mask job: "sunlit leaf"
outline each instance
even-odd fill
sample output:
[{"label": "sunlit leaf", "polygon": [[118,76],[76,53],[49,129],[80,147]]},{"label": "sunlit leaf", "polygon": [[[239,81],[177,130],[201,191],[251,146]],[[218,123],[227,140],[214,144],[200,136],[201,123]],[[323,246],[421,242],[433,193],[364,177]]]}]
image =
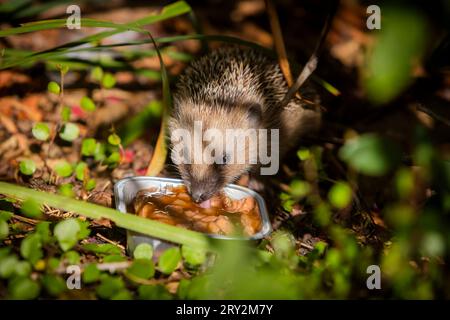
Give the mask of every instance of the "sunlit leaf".
[{"label": "sunlit leaf", "polygon": [[45,123],[40,122],[35,124],[32,130],[32,133],[35,138],[42,141],[46,141],[49,137],[50,133],[50,130],[47,124]]},{"label": "sunlit leaf", "polygon": [[27,175],[32,175],[36,170],[36,165],[34,161],[30,159],[25,159],[19,162],[19,169],[22,174]]},{"label": "sunlit leaf", "polygon": [[69,122],[64,124],[59,135],[63,140],[71,142],[78,138],[80,130],[79,129],[78,125]]}]

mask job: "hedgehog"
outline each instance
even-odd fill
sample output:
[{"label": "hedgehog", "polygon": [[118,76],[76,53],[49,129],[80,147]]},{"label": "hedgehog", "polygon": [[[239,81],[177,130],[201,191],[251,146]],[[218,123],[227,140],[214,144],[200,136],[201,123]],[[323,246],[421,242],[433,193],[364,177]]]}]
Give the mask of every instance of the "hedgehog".
[{"label": "hedgehog", "polygon": [[[321,117],[318,95],[308,80],[301,89],[301,97],[295,97],[283,106],[282,101],[289,89],[277,61],[259,50],[236,47],[226,47],[214,51],[192,62],[179,77],[173,95],[173,107],[169,121],[169,133],[171,141],[171,158],[194,201],[207,206],[208,200],[228,184],[232,183],[248,172],[253,177],[260,175],[262,164],[257,153],[261,148],[282,159],[288,150],[298,145],[300,137],[315,131],[320,127]],[[230,146],[223,141],[229,132],[243,132],[250,129],[258,133],[258,139],[246,140],[244,144]],[[209,131],[209,137],[200,141],[195,150],[195,141],[183,138],[190,136],[201,135]],[[211,152],[211,157],[214,161],[202,161],[201,152],[208,148]],[[278,132],[278,140],[275,145],[268,137],[268,131]],[[198,154],[201,161],[192,161]],[[235,161],[241,155],[245,161]],[[262,135],[266,135],[266,139],[259,139]],[[262,146],[261,141],[266,145]]]}]

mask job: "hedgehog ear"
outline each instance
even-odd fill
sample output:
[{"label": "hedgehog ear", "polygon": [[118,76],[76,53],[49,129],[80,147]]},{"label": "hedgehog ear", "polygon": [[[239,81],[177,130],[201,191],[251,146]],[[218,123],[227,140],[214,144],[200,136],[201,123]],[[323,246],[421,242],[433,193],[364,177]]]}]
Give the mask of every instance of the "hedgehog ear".
[{"label": "hedgehog ear", "polygon": [[247,117],[252,125],[255,126],[259,126],[261,122],[262,118],[262,108],[260,104],[256,103],[249,103],[247,107]]}]

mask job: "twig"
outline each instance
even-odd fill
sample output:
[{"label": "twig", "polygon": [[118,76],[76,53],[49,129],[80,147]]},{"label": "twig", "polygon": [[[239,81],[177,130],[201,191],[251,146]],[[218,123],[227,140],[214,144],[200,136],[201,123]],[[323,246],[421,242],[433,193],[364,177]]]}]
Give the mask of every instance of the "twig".
[{"label": "twig", "polygon": [[310,250],[314,250],[314,247],[303,242],[300,242],[300,246]]},{"label": "twig", "polygon": [[107,238],[99,233],[97,233],[96,236],[102,240],[116,246],[122,250],[124,251],[125,249],[126,248],[122,245],[118,244],[118,243],[111,240]]},{"label": "twig", "polygon": [[23,222],[33,225],[35,225],[40,221],[33,219],[27,218],[19,215],[15,215],[15,213],[12,217],[15,219],[20,221]]},{"label": "twig", "polygon": [[441,122],[447,126],[450,126],[450,120],[446,119],[446,118],[441,116],[437,114],[431,110],[427,108],[420,103],[417,103],[416,108],[418,110],[437,120]]},{"label": "twig", "polygon": [[269,17],[269,20],[274,40],[275,49],[277,53],[279,64],[282,72],[289,87],[291,87],[293,83],[293,77],[290,68],[283,39],[282,33],[277,13],[274,5],[272,0],[265,0],[266,9]]},{"label": "twig", "polygon": [[339,1],[339,0],[332,1],[332,7],[330,10],[323,28],[318,42],[310,58],[304,67],[299,76],[295,82],[293,86],[290,87],[281,104],[282,107],[286,106],[293,97],[304,83],[315,70],[317,66],[318,62],[318,57],[320,52],[322,48],[327,34],[331,26],[331,22],[336,12]]}]

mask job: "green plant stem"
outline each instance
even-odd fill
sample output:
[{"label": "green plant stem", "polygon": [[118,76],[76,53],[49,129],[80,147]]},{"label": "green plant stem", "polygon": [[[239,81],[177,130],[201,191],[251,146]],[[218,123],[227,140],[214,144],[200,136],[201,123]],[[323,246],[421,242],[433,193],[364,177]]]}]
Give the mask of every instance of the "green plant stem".
[{"label": "green plant stem", "polygon": [[113,209],[59,195],[38,191],[6,182],[0,182],[0,193],[11,197],[23,200],[28,199],[32,199],[40,203],[44,202],[50,206],[63,210],[74,212],[92,219],[98,219],[105,218],[114,222],[117,226],[153,237],[179,244],[182,244],[203,250],[211,250],[210,239],[201,233],[173,226],[131,214],[126,214]]}]

